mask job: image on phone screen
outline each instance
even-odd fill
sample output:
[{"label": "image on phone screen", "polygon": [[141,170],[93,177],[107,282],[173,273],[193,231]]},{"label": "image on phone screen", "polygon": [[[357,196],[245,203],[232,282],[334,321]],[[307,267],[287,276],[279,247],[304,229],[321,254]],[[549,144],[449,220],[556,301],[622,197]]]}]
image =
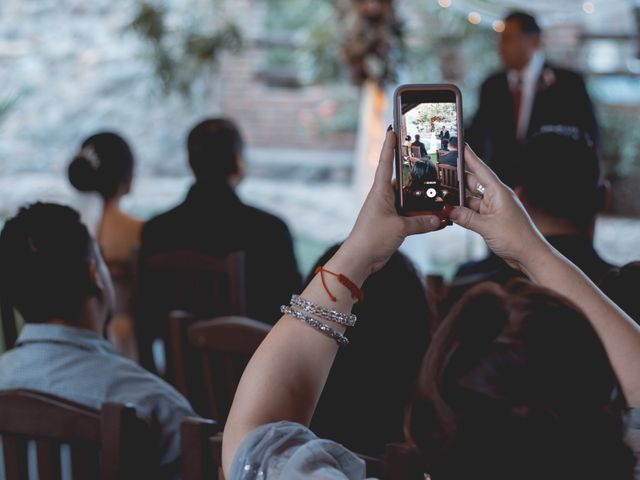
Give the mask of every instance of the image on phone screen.
[{"label": "image on phone screen", "polygon": [[403,207],[406,211],[439,211],[447,204],[459,206],[458,152],[459,138],[456,99],[454,92],[443,91],[433,92],[422,92],[411,91],[400,94],[401,110],[399,133],[401,139],[400,148],[401,171],[399,175],[402,189]]}]

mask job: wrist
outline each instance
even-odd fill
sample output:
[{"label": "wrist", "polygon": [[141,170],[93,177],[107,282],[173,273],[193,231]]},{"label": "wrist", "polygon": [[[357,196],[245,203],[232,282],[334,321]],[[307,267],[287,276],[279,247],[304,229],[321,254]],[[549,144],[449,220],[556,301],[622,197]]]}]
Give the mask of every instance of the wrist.
[{"label": "wrist", "polygon": [[555,249],[542,237],[540,237],[532,244],[527,245],[519,261],[520,270],[531,279],[534,280],[537,272],[540,268],[545,268],[545,264],[554,256]]},{"label": "wrist", "polygon": [[371,266],[367,256],[349,243],[347,239],[332,258],[323,267],[341,274],[345,276],[360,288],[371,272]]}]

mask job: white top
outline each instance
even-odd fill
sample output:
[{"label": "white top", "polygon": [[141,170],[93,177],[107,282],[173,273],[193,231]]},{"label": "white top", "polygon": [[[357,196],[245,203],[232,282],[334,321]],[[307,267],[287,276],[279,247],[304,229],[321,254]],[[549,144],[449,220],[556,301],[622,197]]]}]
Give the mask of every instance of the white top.
[{"label": "white top", "polygon": [[512,92],[517,86],[518,80],[518,76],[521,75],[522,81],[522,96],[517,127],[516,138],[519,140],[526,138],[536,93],[538,80],[544,67],[545,61],[545,54],[540,50],[538,50],[527,65],[522,71],[512,70],[508,70],[507,75],[510,88]]}]

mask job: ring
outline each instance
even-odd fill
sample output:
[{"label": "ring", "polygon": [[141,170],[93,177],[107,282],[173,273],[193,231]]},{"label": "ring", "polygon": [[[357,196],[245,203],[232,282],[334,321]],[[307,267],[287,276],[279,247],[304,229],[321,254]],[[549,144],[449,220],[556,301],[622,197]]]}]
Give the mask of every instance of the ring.
[{"label": "ring", "polygon": [[478,183],[476,189],[481,195],[484,195],[486,191],[486,189],[482,184]]}]

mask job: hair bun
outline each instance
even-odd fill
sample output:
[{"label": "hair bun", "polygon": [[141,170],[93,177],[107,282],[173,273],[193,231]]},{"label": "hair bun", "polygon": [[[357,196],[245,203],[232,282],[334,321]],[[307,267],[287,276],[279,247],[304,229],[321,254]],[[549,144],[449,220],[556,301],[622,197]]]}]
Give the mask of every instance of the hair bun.
[{"label": "hair bun", "polygon": [[71,185],[81,192],[93,192],[98,191],[98,170],[100,166],[100,161],[94,150],[91,146],[86,146],[76,155],[70,163],[68,169],[68,177]]}]

